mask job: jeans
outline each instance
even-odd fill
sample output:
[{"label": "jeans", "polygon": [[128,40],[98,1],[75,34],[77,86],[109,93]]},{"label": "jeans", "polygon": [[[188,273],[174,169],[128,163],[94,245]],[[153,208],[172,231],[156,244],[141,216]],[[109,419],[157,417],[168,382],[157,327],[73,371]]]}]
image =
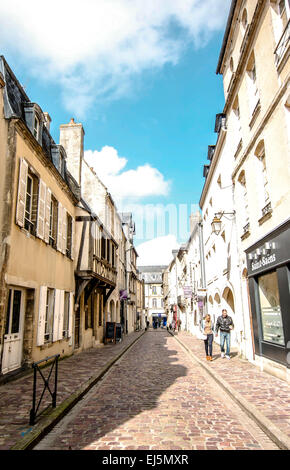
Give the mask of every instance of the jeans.
[{"label": "jeans", "polygon": [[212,356],[212,354],[213,334],[208,334],[207,336],[207,340],[204,340],[206,356]]},{"label": "jeans", "polygon": [[224,352],[224,344],[226,340],[226,355],[230,355],[230,332],[226,332],[220,331],[220,342],[221,352]]}]

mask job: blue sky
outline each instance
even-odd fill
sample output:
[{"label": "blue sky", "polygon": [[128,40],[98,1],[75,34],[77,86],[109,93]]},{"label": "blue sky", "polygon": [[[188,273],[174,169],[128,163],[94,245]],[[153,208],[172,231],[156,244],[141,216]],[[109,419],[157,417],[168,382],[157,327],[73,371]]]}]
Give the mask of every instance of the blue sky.
[{"label": "blue sky", "polygon": [[[206,0],[163,1],[133,2],[134,6],[127,0],[97,0],[96,18],[102,13],[106,27],[88,33],[91,23],[79,27],[78,38],[83,36],[81,42],[75,38],[74,24],[84,12],[77,12],[69,17],[61,37],[47,31],[50,21],[49,14],[46,24],[37,16],[24,26],[21,22],[21,2],[13,0],[8,5],[0,6],[0,39],[3,46],[2,52],[32,101],[38,102],[43,111],[48,111],[52,118],[51,132],[55,140],[59,141],[59,125],[68,122],[72,116],[85,127],[85,150],[89,151],[96,170],[104,180],[121,210],[138,205],[140,214],[146,205],[187,205],[189,214],[191,204],[198,204],[204,180],[202,175],[203,164],[207,163],[207,146],[216,142],[214,130],[215,115],[223,110],[224,102],[222,80],[215,72],[225,27],[230,1]],[[186,226],[188,217],[183,217],[173,234],[167,222],[163,236],[174,235],[178,242],[184,242],[180,228]],[[140,226],[141,218],[136,214],[137,227],[136,244],[148,241]],[[52,0],[50,6],[52,16],[58,4]],[[64,20],[65,10],[57,9],[60,19]],[[28,0],[25,5],[33,10],[34,0]],[[153,224],[153,210],[145,224]],[[92,8],[86,0],[82,7]],[[151,238],[161,235],[151,231]]]}]

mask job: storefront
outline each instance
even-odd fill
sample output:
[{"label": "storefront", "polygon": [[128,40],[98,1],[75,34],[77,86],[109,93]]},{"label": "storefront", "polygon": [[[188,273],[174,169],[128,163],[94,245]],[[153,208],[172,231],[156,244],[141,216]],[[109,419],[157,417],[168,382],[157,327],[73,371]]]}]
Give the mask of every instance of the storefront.
[{"label": "storefront", "polygon": [[255,350],[255,354],[290,368],[289,354],[290,344],[290,218],[288,220],[246,250],[247,258],[250,296],[253,323],[253,327]]}]

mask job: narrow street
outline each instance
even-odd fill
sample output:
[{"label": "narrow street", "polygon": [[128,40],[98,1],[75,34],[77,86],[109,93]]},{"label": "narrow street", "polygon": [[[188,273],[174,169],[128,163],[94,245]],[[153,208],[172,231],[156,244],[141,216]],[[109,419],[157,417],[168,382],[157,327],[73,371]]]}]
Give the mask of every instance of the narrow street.
[{"label": "narrow street", "polygon": [[[217,449],[228,450],[250,449],[254,450],[277,449],[275,445],[262,431],[217,384],[201,366],[194,361],[190,356],[167,331],[158,329],[150,331],[141,337],[71,411],[34,449],[39,450],[136,450],[140,449],[147,450],[213,450]],[[226,369],[228,363],[220,360]]]}]

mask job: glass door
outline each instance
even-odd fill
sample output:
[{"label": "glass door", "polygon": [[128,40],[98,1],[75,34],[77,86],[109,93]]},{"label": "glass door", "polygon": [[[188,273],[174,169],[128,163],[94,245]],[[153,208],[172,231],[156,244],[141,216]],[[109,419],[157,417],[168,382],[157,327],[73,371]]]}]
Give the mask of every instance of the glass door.
[{"label": "glass door", "polygon": [[2,373],[4,374],[20,367],[22,358],[23,329],[24,307],[24,290],[16,288],[10,288],[9,290],[6,317],[6,324],[3,348],[2,369]]}]

